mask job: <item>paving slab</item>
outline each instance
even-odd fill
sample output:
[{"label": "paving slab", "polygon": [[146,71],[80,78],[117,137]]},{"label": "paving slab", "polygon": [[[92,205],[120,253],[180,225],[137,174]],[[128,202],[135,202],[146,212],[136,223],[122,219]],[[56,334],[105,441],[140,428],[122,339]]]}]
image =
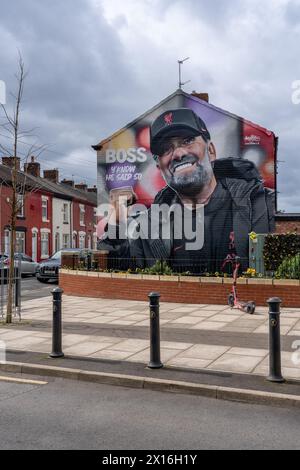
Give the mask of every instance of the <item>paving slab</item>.
[{"label": "paving slab", "polygon": [[214,315],[209,318],[209,321],[223,322],[228,323],[235,321],[236,321],[236,315],[226,314],[221,313],[221,314]]},{"label": "paving slab", "polygon": [[187,324],[185,325],[191,324],[193,325],[198,323],[202,320],[199,319],[199,317],[187,316],[183,316],[179,318],[178,318],[175,320],[170,321],[170,323],[175,324]]},{"label": "paving slab", "polygon": [[149,341],[145,340],[133,339],[127,339],[117,343],[109,349],[113,350],[126,351],[134,353],[140,352],[140,351],[149,347]]},{"label": "paving slab", "polygon": [[126,360],[131,354],[132,356],[132,352],[124,351],[119,351],[107,349],[103,349],[89,355],[91,356],[89,357],[106,359],[113,360],[117,360],[115,361],[122,360]]},{"label": "paving slab", "polygon": [[262,361],[261,357],[248,356],[246,355],[244,356],[226,353],[220,358],[215,361],[208,366],[208,369],[219,370],[241,373],[249,373],[253,371],[258,365]]},{"label": "paving slab", "polygon": [[7,343],[9,349],[26,349],[30,350],[31,347],[38,344],[42,346],[44,344],[48,341],[46,339],[42,340],[41,338],[32,336],[28,336],[22,338],[11,340]]},{"label": "paving slab", "polygon": [[203,321],[197,324],[192,327],[193,329],[208,330],[212,331],[213,330],[217,331],[221,329],[228,324],[224,323],[225,322],[219,322]]},{"label": "paving slab", "polygon": [[190,316],[197,317],[195,316],[199,317],[208,318],[212,317],[216,315],[216,311],[210,311],[199,309],[200,310],[196,310],[190,313]]},{"label": "paving slab", "polygon": [[228,351],[229,354],[234,354],[238,355],[247,356],[261,357],[263,358],[267,356],[268,355],[268,351],[263,349],[258,349],[242,348],[232,347],[234,348],[230,348]]},{"label": "paving slab", "polygon": [[288,333],[289,336],[295,336],[299,338],[300,340],[300,329],[298,330],[291,329]]},{"label": "paving slab", "polygon": [[196,345],[191,346],[193,347],[188,348],[180,354],[180,357],[185,358],[191,358],[209,360],[214,360],[221,356],[227,351],[231,348],[224,346],[208,345],[198,344]]},{"label": "paving slab", "polygon": [[190,369],[205,369],[211,362],[212,361],[207,359],[191,358],[187,358],[183,357],[180,355],[168,361],[168,366],[173,367],[183,368]]},{"label": "paving slab", "polygon": [[86,342],[78,343],[64,349],[64,353],[67,355],[86,356],[88,356],[96,352],[108,347],[110,343],[105,343],[95,342],[89,341],[88,343]]}]

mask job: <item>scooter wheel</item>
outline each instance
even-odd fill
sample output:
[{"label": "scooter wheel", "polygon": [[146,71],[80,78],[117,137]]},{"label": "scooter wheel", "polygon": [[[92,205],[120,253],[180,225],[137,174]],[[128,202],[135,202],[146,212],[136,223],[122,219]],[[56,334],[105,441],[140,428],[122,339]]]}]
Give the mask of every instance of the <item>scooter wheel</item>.
[{"label": "scooter wheel", "polygon": [[255,304],[254,302],[249,302],[246,307],[246,313],[250,314],[254,314],[256,305]]},{"label": "scooter wheel", "polygon": [[228,304],[232,309],[234,306],[234,298],[233,294],[229,294],[228,297]]}]

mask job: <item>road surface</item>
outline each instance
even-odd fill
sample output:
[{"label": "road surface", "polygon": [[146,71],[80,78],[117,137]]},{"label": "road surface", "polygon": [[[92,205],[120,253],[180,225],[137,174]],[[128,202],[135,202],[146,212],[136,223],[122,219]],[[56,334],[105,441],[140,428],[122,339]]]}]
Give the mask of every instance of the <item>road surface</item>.
[{"label": "road surface", "polygon": [[49,379],[33,377],[37,380],[46,380],[48,384],[7,383],[0,379],[0,449],[127,449],[132,450],[197,449],[300,449],[299,425],[300,421],[300,411],[295,409],[248,405],[192,396],[171,394],[144,390],[139,390],[58,379]]}]

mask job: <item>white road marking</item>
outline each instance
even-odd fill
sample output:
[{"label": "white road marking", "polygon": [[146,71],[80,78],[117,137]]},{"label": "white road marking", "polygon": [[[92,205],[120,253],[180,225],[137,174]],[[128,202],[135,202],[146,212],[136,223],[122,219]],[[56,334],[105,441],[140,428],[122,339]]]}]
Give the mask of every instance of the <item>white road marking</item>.
[{"label": "white road marking", "polygon": [[49,382],[26,379],[17,378],[5,376],[0,376],[0,381],[18,383],[27,384],[40,385],[44,385],[49,384],[47,383]]}]

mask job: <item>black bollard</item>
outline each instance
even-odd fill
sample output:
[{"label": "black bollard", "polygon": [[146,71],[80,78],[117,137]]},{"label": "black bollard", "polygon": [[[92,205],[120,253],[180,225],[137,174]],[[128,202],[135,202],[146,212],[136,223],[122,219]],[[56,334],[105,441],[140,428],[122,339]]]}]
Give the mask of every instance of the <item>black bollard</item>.
[{"label": "black bollard", "polygon": [[276,382],[281,383],[286,381],[282,376],[281,369],[281,350],[280,327],[280,309],[281,299],[275,297],[270,299],[266,302],[269,304],[269,375],[266,379],[272,382]]},{"label": "black bollard", "polygon": [[160,337],[159,314],[159,303],[160,293],[153,292],[148,295],[150,302],[149,306],[150,308],[150,361],[148,365],[149,368],[162,368],[163,365],[160,359]]},{"label": "black bollard", "polygon": [[63,290],[58,287],[54,289],[51,292],[53,296],[53,319],[52,342],[52,351],[48,357],[55,358],[63,357],[64,353],[62,351],[62,296]]}]

